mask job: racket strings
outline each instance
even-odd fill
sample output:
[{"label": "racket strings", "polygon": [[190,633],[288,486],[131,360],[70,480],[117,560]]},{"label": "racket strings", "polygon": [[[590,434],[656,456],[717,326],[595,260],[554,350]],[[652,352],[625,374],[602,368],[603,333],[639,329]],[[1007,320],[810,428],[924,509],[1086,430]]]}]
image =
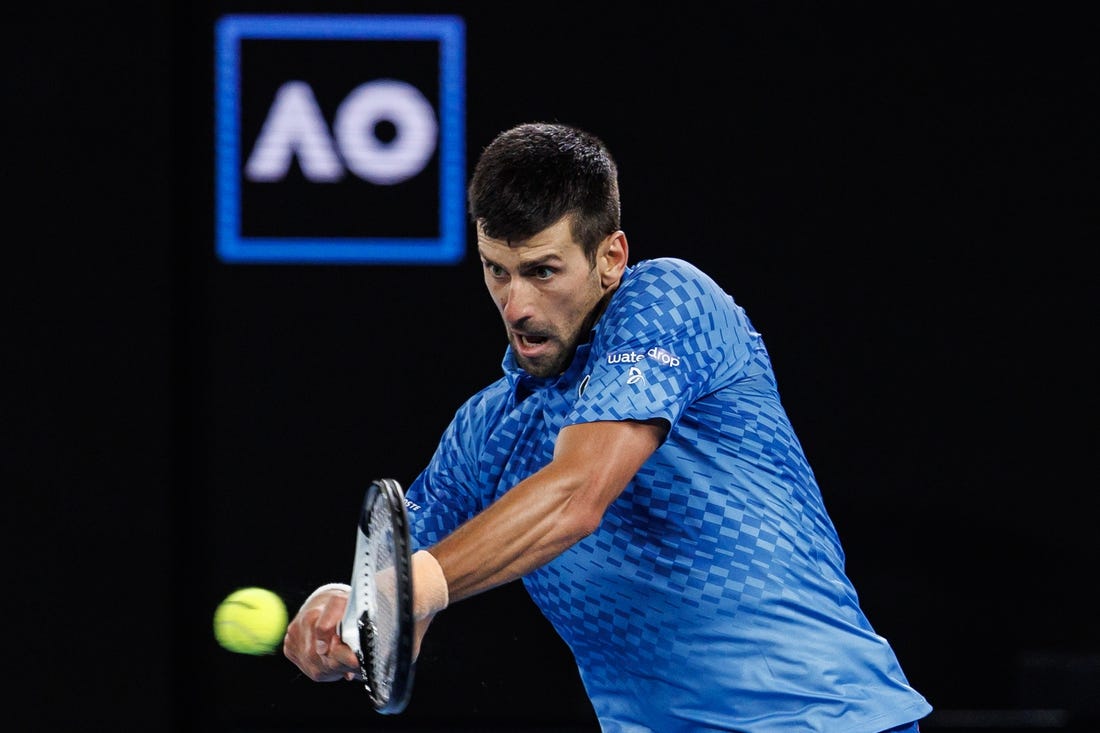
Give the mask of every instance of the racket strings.
[{"label": "racket strings", "polygon": [[366,638],[366,680],[370,693],[382,701],[387,701],[391,695],[398,650],[398,617],[396,610],[397,578],[395,572],[394,540],[391,514],[385,501],[378,501],[372,508],[369,516],[367,538],[367,607],[369,611]]},{"label": "racket strings", "polygon": [[394,479],[373,481],[366,494],[359,520],[352,580],[352,594],[341,625],[341,637],[356,651],[363,683],[375,709],[388,715],[403,711],[410,696],[413,674],[413,633],[410,543],[402,489]]}]

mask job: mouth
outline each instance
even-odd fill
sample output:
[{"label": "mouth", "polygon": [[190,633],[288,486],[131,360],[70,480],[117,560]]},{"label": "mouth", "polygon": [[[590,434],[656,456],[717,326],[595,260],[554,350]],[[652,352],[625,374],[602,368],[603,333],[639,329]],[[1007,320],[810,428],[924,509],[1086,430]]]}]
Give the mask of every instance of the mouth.
[{"label": "mouth", "polygon": [[513,341],[514,347],[519,354],[526,358],[532,358],[536,356],[546,349],[550,340],[548,336],[542,334],[513,332]]}]

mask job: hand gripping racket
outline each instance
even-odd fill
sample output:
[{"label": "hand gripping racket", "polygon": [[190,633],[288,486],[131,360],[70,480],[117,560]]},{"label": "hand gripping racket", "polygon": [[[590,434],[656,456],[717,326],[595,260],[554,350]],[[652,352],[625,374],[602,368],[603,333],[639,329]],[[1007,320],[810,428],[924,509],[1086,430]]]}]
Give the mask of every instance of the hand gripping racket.
[{"label": "hand gripping racket", "polygon": [[350,597],[340,628],[341,638],[357,652],[364,684],[375,710],[384,714],[402,713],[408,703],[414,674],[413,661],[413,630],[411,567],[409,531],[403,489],[397,480],[380,479],[372,482],[366,491],[359,519]]}]

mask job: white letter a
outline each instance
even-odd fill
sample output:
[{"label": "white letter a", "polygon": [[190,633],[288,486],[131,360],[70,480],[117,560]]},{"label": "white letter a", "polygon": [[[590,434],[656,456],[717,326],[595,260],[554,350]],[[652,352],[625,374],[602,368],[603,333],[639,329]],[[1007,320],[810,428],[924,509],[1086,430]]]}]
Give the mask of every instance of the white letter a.
[{"label": "white letter a", "polygon": [[278,91],[245,168],[245,176],[250,180],[260,182],[276,181],[285,177],[291,162],[292,155],[297,154],[301,169],[306,178],[315,182],[335,182],[344,175],[344,168],[334,146],[326,124],[309,85],[305,82],[291,81],[282,85]]}]

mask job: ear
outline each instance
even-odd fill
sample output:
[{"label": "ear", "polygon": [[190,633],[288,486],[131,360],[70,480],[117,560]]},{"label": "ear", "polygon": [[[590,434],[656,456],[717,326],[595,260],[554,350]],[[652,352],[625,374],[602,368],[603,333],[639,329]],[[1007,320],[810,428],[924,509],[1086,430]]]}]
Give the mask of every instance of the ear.
[{"label": "ear", "polygon": [[618,230],[607,237],[600,243],[597,255],[596,265],[600,275],[601,283],[604,288],[609,288],[618,284],[621,279],[627,265],[629,252],[627,239],[624,231]]}]

